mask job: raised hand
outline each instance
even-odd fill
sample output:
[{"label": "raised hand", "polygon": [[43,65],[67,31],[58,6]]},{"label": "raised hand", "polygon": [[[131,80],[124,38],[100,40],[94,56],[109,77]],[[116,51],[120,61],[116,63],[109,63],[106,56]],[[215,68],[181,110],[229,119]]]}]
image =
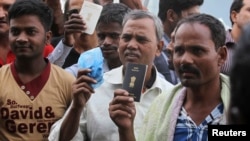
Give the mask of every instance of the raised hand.
[{"label": "raised hand", "polygon": [[64,27],[64,44],[72,46],[74,42],[73,34],[81,34],[85,31],[87,27],[86,28],[86,24],[81,16],[77,13],[72,13],[74,14],[69,15],[69,19],[65,22]]},{"label": "raised hand", "polygon": [[73,106],[79,107],[83,107],[89,99],[92,93],[94,93],[94,89],[92,88],[90,84],[96,83],[96,80],[86,75],[92,71],[89,69],[78,70],[77,80],[73,83],[72,89],[73,99]]},{"label": "raised hand", "polygon": [[119,130],[127,130],[133,128],[133,123],[136,111],[133,97],[129,96],[129,94],[126,90],[120,89],[118,89],[114,91],[114,97],[112,101],[110,102],[109,107],[109,112],[110,116],[114,123],[118,126]]}]

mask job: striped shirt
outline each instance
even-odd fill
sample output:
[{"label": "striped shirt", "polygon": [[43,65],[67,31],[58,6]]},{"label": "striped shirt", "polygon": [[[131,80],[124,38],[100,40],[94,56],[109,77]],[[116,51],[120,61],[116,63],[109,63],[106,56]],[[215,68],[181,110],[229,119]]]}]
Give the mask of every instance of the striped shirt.
[{"label": "striped shirt", "polygon": [[177,123],[174,135],[174,141],[207,141],[208,139],[208,124],[216,125],[219,124],[220,119],[221,119],[224,107],[222,103],[218,105],[217,105],[210,114],[205,119],[200,125],[196,125],[195,123],[188,114],[184,108],[185,107],[182,107],[179,115],[177,121]]}]

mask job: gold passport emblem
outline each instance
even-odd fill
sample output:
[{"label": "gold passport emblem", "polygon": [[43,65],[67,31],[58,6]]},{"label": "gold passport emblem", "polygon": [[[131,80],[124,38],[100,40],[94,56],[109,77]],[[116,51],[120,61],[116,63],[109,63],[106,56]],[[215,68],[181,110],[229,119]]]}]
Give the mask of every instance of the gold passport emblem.
[{"label": "gold passport emblem", "polygon": [[143,86],[146,73],[147,67],[147,65],[132,63],[128,63],[126,67],[125,74],[123,82],[123,89],[127,90],[128,91],[130,96],[134,97],[135,101],[139,102],[140,101],[140,97],[142,93]]},{"label": "gold passport emblem", "polygon": [[133,88],[135,84],[136,78],[135,76],[132,76],[130,79],[129,87]]}]

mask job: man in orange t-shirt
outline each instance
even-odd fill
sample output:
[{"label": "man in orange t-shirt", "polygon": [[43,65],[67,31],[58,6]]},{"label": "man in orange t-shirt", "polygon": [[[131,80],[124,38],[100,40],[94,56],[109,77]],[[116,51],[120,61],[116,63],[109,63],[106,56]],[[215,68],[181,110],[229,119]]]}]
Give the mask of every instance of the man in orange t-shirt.
[{"label": "man in orange t-shirt", "polygon": [[[8,8],[16,1],[14,0],[1,0],[0,3],[0,37],[0,67],[6,64],[8,64],[14,61],[15,60],[15,56],[11,51],[9,45],[9,41],[8,37],[9,31],[9,26],[7,20],[8,12]],[[54,47],[49,43],[45,46],[44,51],[44,57],[47,57],[54,49]]]}]

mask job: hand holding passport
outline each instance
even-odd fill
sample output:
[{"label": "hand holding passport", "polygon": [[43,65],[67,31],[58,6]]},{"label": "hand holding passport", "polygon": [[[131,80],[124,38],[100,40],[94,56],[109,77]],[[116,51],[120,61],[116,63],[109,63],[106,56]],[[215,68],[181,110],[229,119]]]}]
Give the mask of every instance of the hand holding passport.
[{"label": "hand holding passport", "polygon": [[135,101],[139,102],[140,100],[141,95],[143,87],[146,74],[147,69],[147,65],[132,63],[128,63],[126,67],[123,83],[123,89],[127,90],[130,94],[130,95],[134,97]]}]

